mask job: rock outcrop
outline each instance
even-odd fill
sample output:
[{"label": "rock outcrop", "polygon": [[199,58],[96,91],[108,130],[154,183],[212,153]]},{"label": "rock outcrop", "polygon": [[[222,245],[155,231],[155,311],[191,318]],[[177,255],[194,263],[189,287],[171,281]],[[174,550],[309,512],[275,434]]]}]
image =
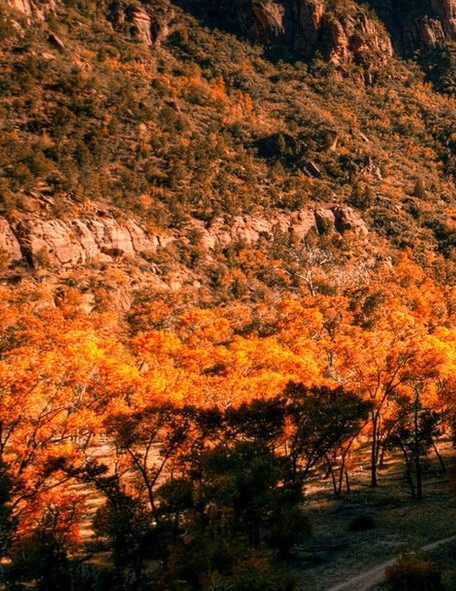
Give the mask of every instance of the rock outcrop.
[{"label": "rock outcrop", "polygon": [[408,0],[370,0],[369,4],[376,10],[389,30],[396,52],[403,56],[409,56],[417,49],[431,49],[444,40],[456,40],[456,0],[424,0],[420,2],[412,2]]},{"label": "rock outcrop", "polygon": [[[318,51],[331,63],[340,68],[352,63],[361,64],[371,72],[388,61],[393,52],[393,46],[399,55],[408,56],[418,48],[432,48],[444,39],[456,40],[456,0],[370,0],[364,3],[359,0],[348,0],[344,2],[330,2],[326,0],[193,0],[172,0],[178,5],[183,5],[185,10],[194,11],[200,19],[204,13],[209,23],[249,38],[256,42],[291,52],[297,57],[310,58]],[[150,15],[155,10],[147,8]],[[375,9],[369,11],[366,6]]]},{"label": "rock outcrop", "polygon": [[285,11],[285,7],[277,2],[251,2],[252,18],[252,28],[253,36],[266,45],[272,44],[275,40],[280,38],[285,32],[283,21]]},{"label": "rock outcrop", "polygon": [[128,11],[129,13],[130,30],[133,36],[141,39],[148,44],[152,44],[152,22],[150,17],[145,10],[141,8],[133,7]]},{"label": "rock outcrop", "polygon": [[109,16],[115,28],[121,31],[129,37],[141,40],[148,45],[158,44],[170,34],[173,30],[173,22],[175,15],[175,11],[171,5],[167,0],[156,0],[152,6],[147,2],[143,2],[143,7],[136,4],[120,4],[112,8]]},{"label": "rock outcrop", "polygon": [[[137,2],[113,3],[109,7],[109,17],[115,28],[134,38],[140,39],[149,45],[160,43],[177,27],[175,5],[183,5],[186,10],[192,11],[194,5],[199,15],[205,14],[210,21],[219,27],[233,31],[270,47],[282,47],[306,58],[318,51],[331,63],[339,67],[355,63],[365,65],[371,70],[386,62],[391,55],[393,45],[399,54],[408,55],[420,47],[431,48],[445,39],[456,40],[456,0],[424,0],[419,3],[408,0],[370,0],[366,3],[376,10],[380,18],[374,18],[361,2],[350,0],[344,3],[331,3],[326,0],[194,0],[194,4],[183,0],[141,0]],[[31,18],[43,21],[49,12],[55,10],[60,0],[4,0],[15,10]]]},{"label": "rock outcrop", "polygon": [[14,261],[19,261],[22,257],[22,253],[20,245],[8,222],[4,219],[0,218],[0,252],[5,256],[7,260]]},{"label": "rock outcrop", "polygon": [[316,46],[318,40],[320,36],[321,25],[325,11],[325,3],[320,0],[310,0],[306,1],[301,1],[296,4],[294,15],[297,24],[296,35],[294,41],[294,45],[295,49],[301,49],[305,51]]},{"label": "rock outcrop", "polygon": [[[166,235],[151,234],[131,219],[120,221],[106,215],[99,215],[94,217],[69,220],[46,220],[34,215],[12,224],[0,217],[0,249],[10,262],[23,260],[34,269],[43,266],[67,269],[78,265],[119,262],[125,257],[141,256],[158,250],[173,242],[186,239],[185,232],[170,232]],[[243,241],[249,245],[263,239],[272,241],[276,231],[293,234],[300,241],[311,231],[322,234],[334,232],[344,233],[349,231],[362,236],[368,232],[366,225],[357,213],[349,207],[333,206],[314,210],[303,209],[290,215],[279,214],[273,220],[244,215],[234,217],[230,224],[220,218],[215,219],[210,226],[194,223],[201,236],[201,243],[208,252],[224,248],[234,241]]]},{"label": "rock outcrop", "polygon": [[152,42],[152,21],[149,15],[143,7],[138,6],[117,4],[111,7],[109,14],[110,19],[116,29],[121,31],[126,35],[132,38],[140,39],[151,46]]},{"label": "rock outcrop", "polygon": [[17,260],[19,252],[30,266],[34,267],[44,263],[53,267],[61,267],[65,268],[97,262],[111,262],[125,255],[133,255],[156,249],[159,243],[159,238],[147,236],[144,230],[134,222],[129,220],[122,224],[111,218],[81,219],[68,221],[56,220],[43,220],[36,217],[31,217],[10,226],[0,219],[0,244],[2,244],[2,235],[7,236],[13,235],[15,240],[19,246],[19,250],[12,247],[8,251],[11,255],[12,260]]},{"label": "rock outcrop", "polygon": [[208,252],[218,249],[224,248],[234,241],[242,241],[248,244],[253,244],[261,239],[273,241],[276,232],[293,234],[298,240],[303,240],[311,232],[322,235],[334,233],[344,234],[348,232],[358,236],[365,236],[368,232],[368,228],[360,216],[351,207],[333,206],[314,209],[303,209],[295,212],[291,215],[279,214],[272,220],[245,215],[235,217],[229,226],[221,219],[217,219],[207,228],[201,222],[199,227],[201,242]]},{"label": "rock outcrop", "polygon": [[267,46],[281,47],[305,58],[314,54],[317,50],[331,63],[339,67],[355,63],[365,66],[369,69],[373,69],[386,62],[392,54],[392,46],[388,35],[380,22],[358,3],[350,2],[342,7],[334,6],[325,0],[298,0],[292,1],[280,0],[214,0],[212,13],[219,27],[230,29]]},{"label": "rock outcrop", "polygon": [[7,4],[8,4],[14,9],[28,17],[35,18],[39,20],[44,20],[48,12],[55,9],[55,4],[54,0],[6,0]]},{"label": "rock outcrop", "polygon": [[[193,11],[193,5],[199,16],[205,13],[207,20],[219,27],[245,36],[268,47],[282,48],[306,59],[319,52],[331,63],[340,68],[353,63],[359,64],[372,71],[388,61],[393,52],[392,46],[402,55],[410,55],[417,47],[432,48],[445,39],[456,40],[456,0],[424,0],[420,4],[406,0],[371,0],[366,3],[377,11],[378,19],[360,2],[349,0],[344,3],[331,3],[326,0],[195,0],[194,4],[183,0],[142,0],[138,2],[112,3],[109,7],[109,18],[116,29],[133,38],[139,39],[149,45],[157,44],[166,39],[178,26],[175,5],[183,5],[185,10]],[[12,8],[30,18],[45,20],[47,14],[56,8],[59,0],[5,0]]]},{"label": "rock outcrop", "polygon": [[438,16],[442,24],[442,28],[447,36],[454,40],[456,39],[456,0],[430,0],[431,7]]}]

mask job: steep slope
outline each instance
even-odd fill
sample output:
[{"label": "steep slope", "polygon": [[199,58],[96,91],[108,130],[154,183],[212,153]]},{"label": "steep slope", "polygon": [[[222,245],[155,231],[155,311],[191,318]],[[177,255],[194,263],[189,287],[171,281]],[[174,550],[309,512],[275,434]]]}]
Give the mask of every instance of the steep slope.
[{"label": "steep slope", "polygon": [[[4,276],[16,282],[21,275],[46,269],[57,290],[75,279],[82,264],[102,279],[106,264],[119,267],[127,292],[149,283],[156,287],[211,289],[236,266],[240,250],[263,257],[269,273],[246,267],[241,273],[253,297],[263,297],[266,290],[290,291],[308,288],[295,269],[313,263],[309,251],[326,252],[332,263],[325,266],[329,284],[332,270],[373,264],[407,246],[412,247],[421,263],[446,277],[453,273],[454,202],[454,101],[435,92],[417,67],[394,56],[388,31],[375,12],[356,2],[174,2],[2,1],[0,5],[1,78],[0,200]],[[451,36],[451,5],[434,13],[446,35]],[[378,11],[391,31],[397,30],[398,15]],[[237,297],[230,287],[222,297]]]}]

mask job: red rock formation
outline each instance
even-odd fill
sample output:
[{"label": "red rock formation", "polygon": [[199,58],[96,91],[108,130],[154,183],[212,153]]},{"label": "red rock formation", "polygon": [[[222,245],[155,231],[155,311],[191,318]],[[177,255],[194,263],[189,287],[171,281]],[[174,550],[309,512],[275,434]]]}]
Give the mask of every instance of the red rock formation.
[{"label": "red rock formation", "polygon": [[305,50],[314,47],[318,40],[320,35],[322,19],[325,12],[325,2],[322,0],[302,0],[296,3],[294,16],[297,26],[297,31],[295,41],[295,48]]},{"label": "red rock formation", "polygon": [[342,67],[354,62],[365,66],[367,70],[375,69],[378,65],[385,62],[392,54],[392,46],[386,31],[378,20],[372,18],[363,7],[353,1],[336,10],[325,0],[296,0],[292,2],[265,0],[214,0],[214,10],[221,24],[267,46],[274,46],[297,52],[309,58],[317,49],[334,65]]}]

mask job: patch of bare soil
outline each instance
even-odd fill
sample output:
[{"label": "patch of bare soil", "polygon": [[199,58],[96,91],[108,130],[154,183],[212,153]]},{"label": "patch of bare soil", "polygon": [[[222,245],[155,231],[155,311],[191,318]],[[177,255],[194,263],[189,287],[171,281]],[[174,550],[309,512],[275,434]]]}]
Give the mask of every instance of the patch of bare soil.
[{"label": "patch of bare soil", "polygon": [[[400,456],[393,456],[380,471],[378,488],[369,487],[369,468],[367,464],[351,475],[351,492],[347,493],[339,501],[334,499],[331,483],[327,481],[310,482],[307,491],[306,510],[312,525],[313,535],[299,547],[296,566],[301,578],[301,591],[328,591],[345,581],[350,581],[378,566],[384,571],[384,563],[399,556],[402,550],[422,547],[456,534],[456,492],[451,484],[454,479],[455,455],[450,442],[441,442],[440,451],[445,458],[447,473],[440,472],[437,458],[430,457],[427,462],[423,483],[424,498],[421,502],[411,499],[410,491],[404,476],[404,467]],[[373,527],[364,531],[351,531],[352,521],[361,517]],[[435,549],[436,554],[454,553],[456,543],[448,543],[446,548],[442,546]],[[378,573],[371,587],[365,582],[358,588],[379,590],[385,587],[376,583],[379,578]],[[349,589],[356,591],[354,583]]]}]

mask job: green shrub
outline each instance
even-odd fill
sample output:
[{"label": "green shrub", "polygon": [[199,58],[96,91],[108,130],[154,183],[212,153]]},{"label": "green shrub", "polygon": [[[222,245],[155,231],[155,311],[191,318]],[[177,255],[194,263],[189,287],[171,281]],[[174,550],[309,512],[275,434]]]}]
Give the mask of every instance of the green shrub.
[{"label": "green shrub", "polygon": [[349,531],[356,532],[366,531],[375,528],[375,522],[374,517],[368,514],[363,514],[355,517],[350,523],[349,527]]}]

